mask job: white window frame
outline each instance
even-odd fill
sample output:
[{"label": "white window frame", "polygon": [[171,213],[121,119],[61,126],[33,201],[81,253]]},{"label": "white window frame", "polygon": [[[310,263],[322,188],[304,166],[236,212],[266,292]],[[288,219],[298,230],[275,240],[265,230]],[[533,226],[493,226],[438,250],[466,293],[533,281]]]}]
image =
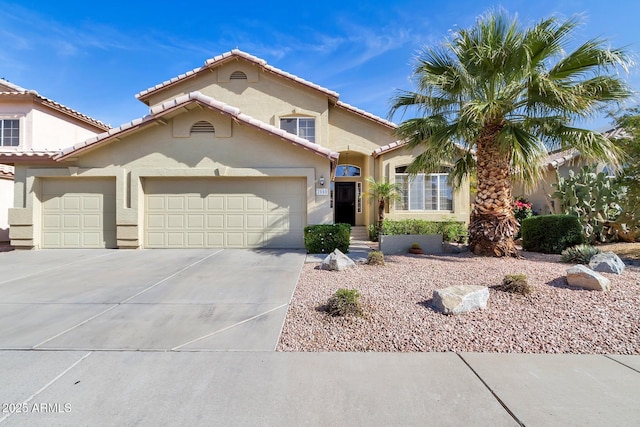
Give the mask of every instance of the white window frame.
[{"label": "white window frame", "polygon": [[[395,206],[395,210],[409,212],[454,212],[453,190],[451,186],[448,182],[448,173],[442,173],[420,174],[412,175],[405,173],[395,173],[396,183],[399,183],[397,177],[401,176],[407,178],[406,197],[406,209],[403,209],[402,200],[396,201]],[[425,202],[427,199],[425,184],[428,179],[429,183],[434,176],[437,177],[436,196],[436,209],[425,209]],[[447,186],[451,192],[451,208],[443,208],[441,201],[441,179],[447,179]],[[412,185],[418,184],[422,189],[421,197],[416,198],[417,195],[412,196]],[[418,203],[423,208],[412,208],[412,201],[414,204]]]},{"label": "white window frame", "polygon": [[[362,175],[362,168],[356,165],[350,164],[340,164],[336,166],[335,178],[360,178]],[[338,168],[342,167],[346,168],[346,170],[349,170],[349,168],[353,168],[358,171],[358,175],[338,175]]]},{"label": "white window frame", "polygon": [[[301,116],[285,116],[279,118],[280,128],[285,130],[282,125],[282,120],[295,120],[296,126],[296,130],[294,134],[300,137],[308,140],[309,142],[316,143],[316,121],[315,117]],[[313,134],[310,138],[307,134],[307,136],[302,136],[300,130],[301,130],[300,123],[301,120],[310,121],[313,125]]]},{"label": "white window frame", "polygon": [[[21,136],[20,134],[21,122],[19,118],[5,117],[0,117],[0,147],[4,148],[19,147],[21,144]],[[5,128],[5,121],[16,121],[18,126],[17,129],[17,138],[18,144],[14,145],[5,145],[5,140],[4,136]]]}]

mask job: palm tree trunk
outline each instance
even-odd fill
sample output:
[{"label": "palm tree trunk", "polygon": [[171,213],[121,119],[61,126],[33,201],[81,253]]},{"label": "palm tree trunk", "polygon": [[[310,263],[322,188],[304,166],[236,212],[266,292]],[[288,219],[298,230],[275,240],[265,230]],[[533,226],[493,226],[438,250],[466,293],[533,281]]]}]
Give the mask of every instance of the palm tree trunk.
[{"label": "palm tree trunk", "polygon": [[385,202],[384,198],[379,200],[378,213],[378,231],[379,233],[383,230],[382,229],[384,219],[385,209]]},{"label": "palm tree trunk", "polygon": [[478,189],[472,210],[471,219],[469,227],[469,244],[470,250],[477,255],[495,256],[499,257],[508,256],[519,257],[518,251],[515,246],[513,238],[516,234],[518,229],[518,224],[513,214],[512,184],[510,178],[510,155],[501,154],[498,149],[496,139],[501,128],[499,124],[486,126],[477,143],[477,171]]}]

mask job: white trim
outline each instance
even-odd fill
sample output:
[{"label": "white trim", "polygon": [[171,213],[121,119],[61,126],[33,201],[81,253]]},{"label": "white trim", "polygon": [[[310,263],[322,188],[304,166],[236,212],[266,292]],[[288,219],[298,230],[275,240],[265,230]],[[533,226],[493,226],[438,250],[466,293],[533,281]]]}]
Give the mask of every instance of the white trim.
[{"label": "white trim", "polygon": [[[441,209],[441,196],[440,177],[448,178],[448,173],[417,174],[413,176],[407,173],[394,173],[394,182],[399,183],[395,177],[402,176],[408,177],[407,196],[407,201],[406,203],[407,209],[402,209],[401,204],[400,206],[401,201],[396,201],[395,206],[395,210],[401,212],[454,212],[454,193],[452,188],[449,184],[447,179],[447,185],[451,193],[451,209]],[[424,207],[425,201],[425,185],[427,177],[432,177],[434,176],[438,177],[438,184],[436,187],[436,193],[435,197],[437,208],[435,209],[411,209],[411,200],[412,202],[410,183],[417,177],[421,177],[423,180],[423,195],[422,204]]]},{"label": "white trim", "polygon": [[[338,178],[361,178],[362,176],[362,168],[359,166],[352,164],[341,163],[341,164],[336,165],[335,177]],[[340,166],[357,168],[356,169],[360,172],[359,173],[358,175],[338,175],[337,173],[338,169]]]},{"label": "white trim", "polygon": [[[299,114],[293,114],[289,115],[279,116],[278,123],[278,127],[282,130],[289,132],[288,130],[282,128],[282,120],[296,120],[296,132],[292,134],[305,139],[310,142],[315,144],[318,139],[317,136],[317,117],[309,115]],[[311,120],[313,123],[313,137],[304,136],[300,134],[300,120]]]}]

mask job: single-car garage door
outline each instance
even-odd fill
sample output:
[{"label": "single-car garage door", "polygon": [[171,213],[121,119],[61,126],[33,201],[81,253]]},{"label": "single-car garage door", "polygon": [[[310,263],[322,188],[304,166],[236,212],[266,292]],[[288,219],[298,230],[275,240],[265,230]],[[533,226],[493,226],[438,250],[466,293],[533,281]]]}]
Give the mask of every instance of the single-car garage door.
[{"label": "single-car garage door", "polygon": [[306,180],[295,178],[264,178],[258,179],[204,178],[200,179],[146,179],[144,184],[145,198],[145,248],[191,248],[214,247],[243,248],[303,248],[303,229],[306,223]]},{"label": "single-car garage door", "polygon": [[116,248],[116,226],[115,179],[87,179],[83,178],[73,179],[42,179],[42,248]]}]

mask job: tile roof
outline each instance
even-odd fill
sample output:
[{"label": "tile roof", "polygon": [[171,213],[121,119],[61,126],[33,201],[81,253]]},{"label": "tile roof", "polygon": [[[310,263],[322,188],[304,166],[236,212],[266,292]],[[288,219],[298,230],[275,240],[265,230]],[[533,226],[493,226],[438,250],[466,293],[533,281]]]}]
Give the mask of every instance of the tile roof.
[{"label": "tile roof", "polygon": [[0,179],[4,178],[5,179],[13,179],[14,177],[14,167],[8,165],[0,164]]},{"label": "tile roof", "polygon": [[399,148],[403,147],[408,144],[407,143],[406,141],[399,140],[380,147],[374,150],[372,154],[374,157],[378,157],[381,155]]},{"label": "tile roof", "polygon": [[29,150],[21,151],[14,151],[16,150],[8,151],[0,150],[0,162],[5,163],[15,163],[16,161],[23,162],[30,162],[35,161],[37,162],[51,160],[53,156],[57,154],[57,151],[50,151],[46,150],[42,151]]},{"label": "tile roof", "polygon": [[556,169],[561,166],[581,156],[578,150],[570,148],[572,149],[554,151],[550,152],[547,157],[543,162],[543,165],[550,169]]},{"label": "tile roof", "polygon": [[615,127],[602,132],[603,135],[610,139],[615,139],[630,138],[632,137],[624,128],[620,127]]},{"label": "tile roof", "polygon": [[53,158],[59,161],[77,154],[88,149],[122,136],[139,128],[156,121],[163,116],[188,104],[196,102],[201,105],[221,112],[232,117],[237,121],[252,126],[298,146],[334,161],[338,159],[339,154],[316,144],[244,114],[237,108],[215,100],[198,92],[192,92],[169,101],[152,107],[149,115],[132,121],[91,138],[83,142],[64,149],[57,153]]},{"label": "tile roof", "polygon": [[[573,148],[571,148],[564,150],[558,150],[550,152],[545,160],[543,161],[543,165],[549,169],[555,169],[580,157],[581,155],[579,151]],[[602,132],[602,135],[610,139],[626,138],[631,137],[622,127],[615,127]]]},{"label": "tile roof", "polygon": [[0,91],[0,97],[14,97],[19,96],[30,97],[40,103],[91,125],[101,130],[108,130],[110,126],[100,121],[81,113],[55,101],[41,95],[36,90],[29,90],[2,79],[0,79],[0,85],[12,89],[9,91]]},{"label": "tile roof", "polygon": [[264,70],[301,84],[324,94],[335,101],[339,97],[338,93],[311,82],[272,66],[262,59],[237,49],[233,50],[206,60],[204,65],[177,76],[136,94],[136,98],[144,102],[148,99],[148,97],[159,90],[195,76],[203,72],[219,66],[235,58],[242,58],[259,66]]},{"label": "tile roof", "polygon": [[341,101],[337,101],[335,105],[342,108],[352,112],[365,118],[372,120],[392,129],[396,129],[397,125],[394,123],[366,111],[353,106],[348,104]]},{"label": "tile roof", "polygon": [[235,58],[242,58],[260,67],[264,70],[285,78],[325,94],[336,106],[342,108],[383,125],[387,127],[395,129],[397,125],[393,123],[375,115],[338,100],[340,95],[336,92],[270,65],[265,60],[252,55],[237,49],[233,50],[214,57],[205,61],[204,65],[170,79],[136,94],[136,98],[146,103],[151,95],[162,89],[196,76],[201,73],[221,65]]}]

